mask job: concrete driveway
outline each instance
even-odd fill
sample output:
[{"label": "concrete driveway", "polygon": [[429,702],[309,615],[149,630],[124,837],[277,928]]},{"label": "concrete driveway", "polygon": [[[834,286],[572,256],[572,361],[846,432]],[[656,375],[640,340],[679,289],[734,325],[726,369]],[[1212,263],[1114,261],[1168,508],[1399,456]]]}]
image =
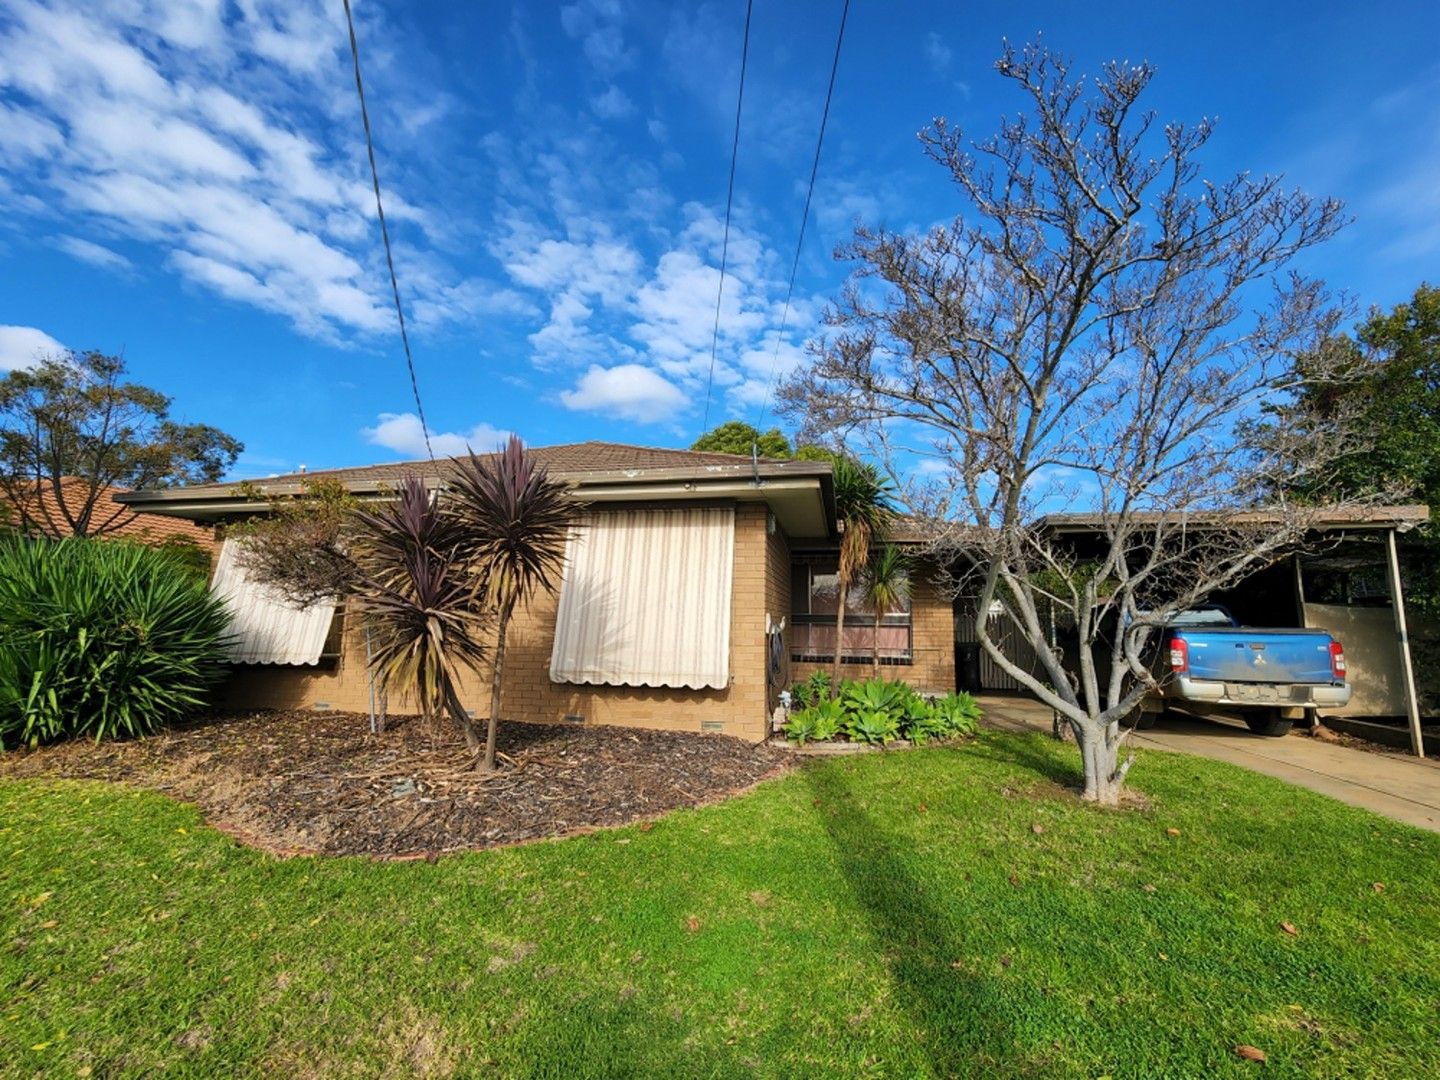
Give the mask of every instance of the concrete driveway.
[{"label": "concrete driveway", "polygon": [[[1440,832],[1440,762],[1396,754],[1361,750],[1325,743],[1297,734],[1275,739],[1252,734],[1240,721],[1167,714],[1150,732],[1137,732],[1133,740],[1141,746],[1189,753],[1229,762],[1302,786],[1410,825]],[[1005,729],[1052,731],[1051,711],[1039,703],[1023,697],[984,695],[979,697],[988,724]]]}]

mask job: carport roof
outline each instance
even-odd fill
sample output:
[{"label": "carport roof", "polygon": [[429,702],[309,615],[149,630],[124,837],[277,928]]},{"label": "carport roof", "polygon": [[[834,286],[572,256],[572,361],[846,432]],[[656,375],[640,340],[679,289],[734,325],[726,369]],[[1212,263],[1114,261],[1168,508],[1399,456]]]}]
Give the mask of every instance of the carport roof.
[{"label": "carport roof", "polygon": [[[1140,512],[1130,515],[1133,522],[1144,525],[1162,524],[1168,521],[1194,528],[1217,528],[1279,524],[1296,515],[1308,516],[1307,527],[1317,531],[1342,530],[1396,529],[1405,531],[1429,521],[1430,509],[1422,504],[1395,505],[1308,507],[1290,507],[1283,510],[1262,508],[1248,511],[1199,511],[1186,514],[1159,512]],[[1103,529],[1116,515],[1098,512],[1058,513],[1045,516],[1038,524],[1042,528],[1058,532],[1090,532]]]}]

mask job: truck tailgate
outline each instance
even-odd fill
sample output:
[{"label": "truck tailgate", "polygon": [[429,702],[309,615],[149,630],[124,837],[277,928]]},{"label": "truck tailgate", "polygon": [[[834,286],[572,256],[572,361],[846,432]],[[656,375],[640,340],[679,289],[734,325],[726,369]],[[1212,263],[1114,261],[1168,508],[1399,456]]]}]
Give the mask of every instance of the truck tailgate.
[{"label": "truck tailgate", "polygon": [[1189,675],[1193,678],[1238,683],[1330,683],[1334,681],[1330,656],[1330,635],[1325,631],[1253,629],[1240,628],[1223,630],[1177,630],[1174,636],[1183,637],[1189,648]]}]

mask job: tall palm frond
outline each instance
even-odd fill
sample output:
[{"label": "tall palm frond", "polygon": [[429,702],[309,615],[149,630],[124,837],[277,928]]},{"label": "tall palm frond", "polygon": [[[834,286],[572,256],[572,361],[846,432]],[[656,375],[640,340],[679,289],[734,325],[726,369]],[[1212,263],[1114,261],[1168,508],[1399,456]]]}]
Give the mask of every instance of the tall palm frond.
[{"label": "tall palm frond", "polygon": [[486,766],[493,769],[496,727],[500,708],[507,627],[517,606],[528,603],[537,592],[554,592],[559,586],[568,541],[574,529],[580,506],[571,498],[569,486],[551,478],[527,451],[519,438],[512,435],[501,452],[484,458],[471,454],[457,461],[457,472],[449,492],[450,504],[464,534],[463,551],[474,578],[497,617],[491,705],[486,745]]},{"label": "tall palm frond", "polygon": [[837,519],[842,530],[837,571],[839,595],[838,600],[835,651],[832,669],[832,686],[839,687],[845,616],[850,586],[854,585],[858,571],[868,562],[871,541],[884,533],[894,515],[890,484],[875,466],[846,457],[835,459],[832,472]]},{"label": "tall palm frond", "polygon": [[902,608],[909,599],[911,592],[911,560],[898,546],[885,542],[871,552],[863,578],[863,588],[866,599],[874,614],[873,660],[874,672],[878,677],[880,668],[879,636],[884,613]]}]

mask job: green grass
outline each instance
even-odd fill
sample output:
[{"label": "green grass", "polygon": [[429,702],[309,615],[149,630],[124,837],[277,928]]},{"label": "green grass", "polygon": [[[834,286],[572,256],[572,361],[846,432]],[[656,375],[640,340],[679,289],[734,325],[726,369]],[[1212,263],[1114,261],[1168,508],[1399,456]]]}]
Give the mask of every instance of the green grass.
[{"label": "green grass", "polygon": [[[0,1075],[167,1075],[901,1076],[1419,1076],[1440,1073],[1440,840],[1264,777],[1180,755],[1143,753],[1131,777],[1154,803],[1147,811],[1105,812],[1082,806],[1053,786],[1069,777],[1073,752],[1040,737],[987,734],[971,746],[826,761],[728,803],[583,838],[424,862],[378,864],[358,859],[275,859],[242,848],[203,825],[196,811],[158,796],[90,782],[0,782]],[[1234,1057],[1241,1042],[1265,1050],[1265,1066]]]}]

